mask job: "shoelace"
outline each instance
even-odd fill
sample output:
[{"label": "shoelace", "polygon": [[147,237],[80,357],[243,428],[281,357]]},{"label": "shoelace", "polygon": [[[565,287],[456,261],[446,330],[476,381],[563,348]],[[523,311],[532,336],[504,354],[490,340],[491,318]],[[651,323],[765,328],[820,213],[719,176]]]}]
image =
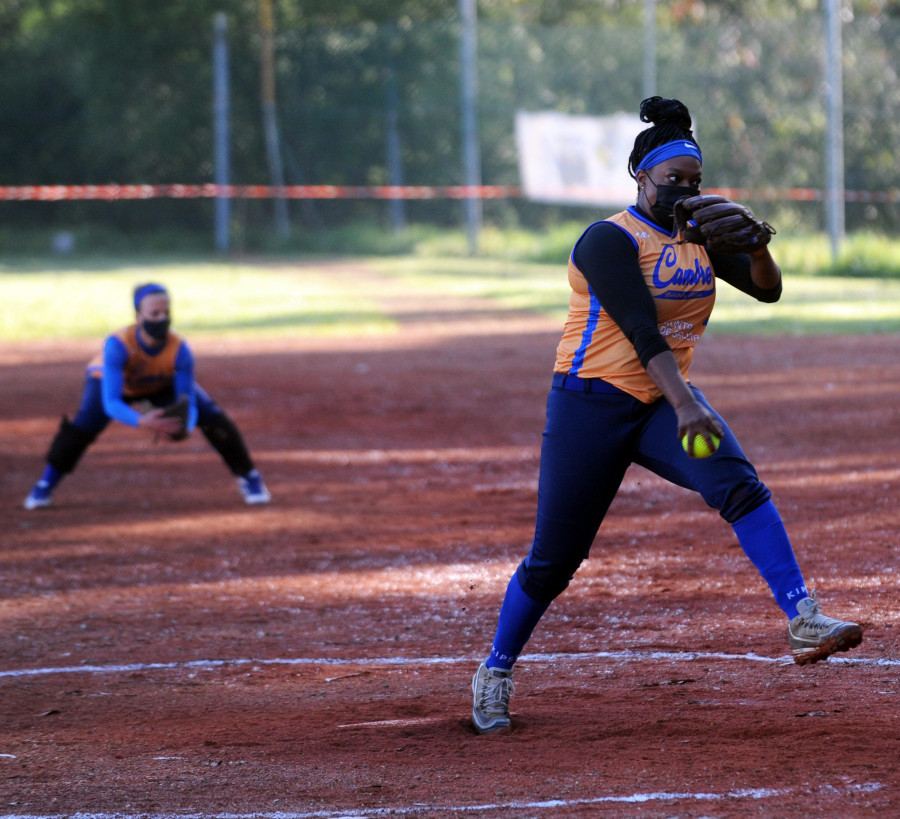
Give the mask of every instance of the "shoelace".
[{"label": "shoelace", "polygon": [[484,689],[480,704],[480,709],[489,712],[494,712],[505,713],[508,700],[514,692],[514,685],[511,679],[507,678],[492,678]]},{"label": "shoelace", "polygon": [[828,617],[817,610],[815,610],[813,614],[807,619],[807,625],[819,628],[826,628],[832,626],[836,623],[841,622],[833,618]]},{"label": "shoelace", "polygon": [[804,626],[811,629],[818,630],[828,630],[840,624],[841,621],[827,616],[821,613],[817,602],[815,602],[811,611],[804,619]]}]

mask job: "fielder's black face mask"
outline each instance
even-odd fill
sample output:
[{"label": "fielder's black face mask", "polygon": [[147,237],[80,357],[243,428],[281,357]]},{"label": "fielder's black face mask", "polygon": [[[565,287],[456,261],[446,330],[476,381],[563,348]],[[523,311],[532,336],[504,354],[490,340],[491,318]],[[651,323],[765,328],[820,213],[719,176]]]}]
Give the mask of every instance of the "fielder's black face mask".
[{"label": "fielder's black face mask", "polygon": [[677,202],[684,198],[697,195],[698,190],[690,186],[658,185],[647,175],[647,180],[653,184],[656,189],[656,202],[649,208],[651,214],[658,224],[670,231],[674,229],[674,207]]},{"label": "fielder's black face mask", "polygon": [[143,319],[141,322],[141,327],[146,334],[155,340],[162,341],[166,339],[171,322],[169,318],[157,320]]}]

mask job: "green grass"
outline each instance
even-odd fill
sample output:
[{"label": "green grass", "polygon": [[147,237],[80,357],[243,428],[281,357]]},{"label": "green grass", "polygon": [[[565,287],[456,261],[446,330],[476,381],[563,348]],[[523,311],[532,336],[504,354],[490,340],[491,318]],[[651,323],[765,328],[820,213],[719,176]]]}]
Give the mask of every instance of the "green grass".
[{"label": "green grass", "polygon": [[719,285],[716,306],[710,321],[710,331],[718,333],[771,335],[784,334],[801,335],[874,334],[900,331],[900,281],[887,279],[785,275],[783,298],[777,304],[760,304],[725,284]]},{"label": "green grass", "polygon": [[325,270],[314,265],[236,264],[172,261],[157,264],[125,265],[99,270],[89,268],[17,271],[9,265],[0,268],[0,341],[104,337],[112,330],[134,320],[131,296],[134,285],[151,280],[164,283],[173,294],[173,322],[180,331],[194,335],[236,335],[275,336],[300,333],[389,332],[395,325],[379,306],[357,292],[350,284],[332,281]]},{"label": "green grass", "polygon": [[[547,237],[521,238],[513,234],[487,234],[492,251],[474,259],[457,252],[450,235],[441,253],[423,246],[403,256],[352,257],[339,264],[320,257],[243,262],[164,258],[136,263],[114,258],[24,257],[0,263],[0,341],[100,338],[134,318],[129,299],[134,284],[150,280],[165,282],[173,292],[175,327],[190,336],[281,336],[396,332],[398,319],[392,314],[391,300],[409,295],[439,305],[442,298],[476,298],[500,311],[525,311],[563,321],[569,298],[563,241],[566,230],[554,232],[551,245],[541,244]],[[785,271],[785,294],[775,306],[758,303],[722,284],[710,327],[714,333],[769,334],[817,334],[900,332],[900,278],[889,274],[900,258],[900,244],[870,240],[857,248],[854,265],[828,265],[830,251],[825,238],[802,240],[779,240],[778,257]],[[528,261],[548,254],[557,259],[553,263]],[[863,277],[860,270],[879,271],[883,275]],[[822,271],[845,271],[844,275],[822,275]]]},{"label": "green grass", "polygon": [[[777,304],[761,304],[722,282],[718,289],[717,304],[709,326],[716,333],[773,335],[782,334],[868,334],[900,331],[900,280],[893,279],[798,275],[787,272],[785,276],[784,294]],[[372,264],[390,272],[394,281],[439,296],[443,294],[488,299],[509,310],[527,310],[563,321],[567,310],[569,293],[564,265],[514,263],[486,260],[402,259],[398,260],[375,260]]]}]

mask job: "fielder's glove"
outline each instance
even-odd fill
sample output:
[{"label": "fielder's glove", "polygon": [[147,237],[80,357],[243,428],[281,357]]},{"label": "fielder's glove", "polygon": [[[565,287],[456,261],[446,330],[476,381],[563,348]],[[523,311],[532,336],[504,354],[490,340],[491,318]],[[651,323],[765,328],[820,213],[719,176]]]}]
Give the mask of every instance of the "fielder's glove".
[{"label": "fielder's glove", "polygon": [[187,423],[189,408],[189,402],[187,396],[183,396],[174,403],[165,408],[160,417],[167,418],[177,418],[181,423],[181,429],[179,432],[169,436],[172,440],[178,441],[183,440],[188,437],[187,427]]},{"label": "fielder's glove", "polygon": [[700,195],[683,199],[675,204],[674,219],[676,228],[682,232],[684,241],[705,245],[710,252],[724,254],[748,253],[765,247],[776,232],[768,223],[758,220],[748,208],[717,195]]}]

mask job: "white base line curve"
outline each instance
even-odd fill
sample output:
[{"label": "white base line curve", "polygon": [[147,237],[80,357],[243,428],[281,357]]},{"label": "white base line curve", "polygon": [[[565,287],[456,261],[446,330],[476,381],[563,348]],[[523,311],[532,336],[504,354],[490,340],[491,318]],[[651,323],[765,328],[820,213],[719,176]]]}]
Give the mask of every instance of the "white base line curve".
[{"label": "white base line curve", "polygon": [[[118,665],[86,665],[8,670],[0,671],[0,678],[16,678],[60,674],[109,674],[161,670],[198,669],[243,666],[304,665],[327,666],[385,666],[470,664],[480,662],[484,657],[425,657],[339,658],[299,658],[241,659],[212,659],[162,663],[138,663]],[[628,662],[655,661],[683,662],[716,660],[727,661],[743,661],[774,664],[793,664],[791,656],[766,657],[752,653],[736,654],[708,652],[620,651],[522,655],[519,664],[595,660],[611,660]],[[900,660],[832,656],[827,662],[835,663],[887,667],[900,666]]]},{"label": "white base line curve", "polygon": [[[676,800],[685,801],[760,800],[784,797],[797,789],[746,788],[719,793],[661,792],[564,800],[550,800],[454,806],[438,806],[419,803],[406,807],[381,808],[344,811],[280,812],[224,813],[112,813],[30,814],[4,815],[3,819],[365,819],[369,817],[422,815],[430,813],[474,813],[480,815],[490,812],[500,812],[506,816],[512,811],[569,808],[582,806],[621,803],[637,804]],[[832,786],[825,786],[811,790],[811,795],[826,793],[832,798],[843,790],[848,794],[869,793],[882,790],[885,786],[880,783],[850,784],[842,789]]]}]

